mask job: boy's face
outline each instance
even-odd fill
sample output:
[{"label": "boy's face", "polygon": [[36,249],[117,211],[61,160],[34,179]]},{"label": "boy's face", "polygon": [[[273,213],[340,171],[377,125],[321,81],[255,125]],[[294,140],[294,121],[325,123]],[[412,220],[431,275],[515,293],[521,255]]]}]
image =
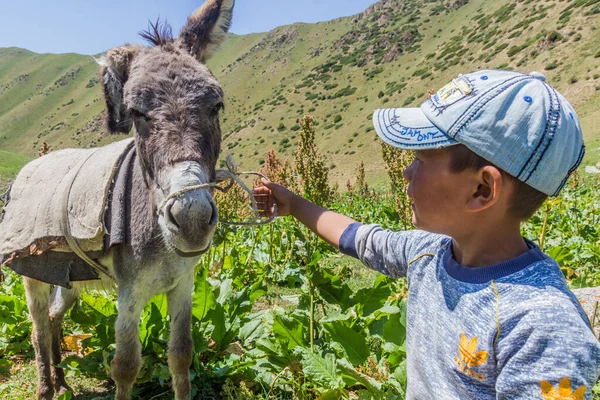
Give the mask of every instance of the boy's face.
[{"label": "boy's face", "polygon": [[415,151],[415,159],[403,173],[405,179],[409,182],[408,189],[408,194],[412,200],[412,222],[415,227],[431,232],[453,236],[465,230],[467,221],[474,216],[467,206],[477,189],[476,174],[471,170],[455,173],[450,171],[450,151],[443,149]]}]

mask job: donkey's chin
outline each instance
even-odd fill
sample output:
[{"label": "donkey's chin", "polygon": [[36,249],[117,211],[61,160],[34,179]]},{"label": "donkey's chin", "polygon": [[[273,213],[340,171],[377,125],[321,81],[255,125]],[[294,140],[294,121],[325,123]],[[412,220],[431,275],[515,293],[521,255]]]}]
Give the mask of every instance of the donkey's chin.
[{"label": "donkey's chin", "polygon": [[194,252],[184,252],[176,248],[173,248],[173,251],[180,257],[185,258],[189,258],[198,257],[205,253],[209,250],[210,246],[208,246],[203,250],[202,250]]},{"label": "donkey's chin", "polygon": [[171,234],[167,234],[165,238],[169,246],[174,253],[181,257],[189,258],[193,257],[197,257],[205,253],[210,249],[212,242],[212,234],[210,237],[195,241],[192,243],[189,241]]}]

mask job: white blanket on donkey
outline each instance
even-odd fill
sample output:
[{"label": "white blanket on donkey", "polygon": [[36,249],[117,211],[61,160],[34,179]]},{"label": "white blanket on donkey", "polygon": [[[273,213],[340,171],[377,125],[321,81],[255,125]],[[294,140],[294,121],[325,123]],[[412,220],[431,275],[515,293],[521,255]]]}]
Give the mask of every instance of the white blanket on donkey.
[{"label": "white blanket on donkey", "polygon": [[0,256],[22,251],[37,242],[57,238],[63,238],[68,234],[61,220],[65,209],[68,213],[68,227],[71,237],[76,238],[83,251],[100,251],[103,247],[103,236],[107,234],[104,219],[111,184],[121,159],[133,143],[134,139],[130,138],[101,147],[90,149],[66,149],[52,152],[29,163],[20,171],[12,185],[9,201],[4,209],[4,216],[0,223]]}]

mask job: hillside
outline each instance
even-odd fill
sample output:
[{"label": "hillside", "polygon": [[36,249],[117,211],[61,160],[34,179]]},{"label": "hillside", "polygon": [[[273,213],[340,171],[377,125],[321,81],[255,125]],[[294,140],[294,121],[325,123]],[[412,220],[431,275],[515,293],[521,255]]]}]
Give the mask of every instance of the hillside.
[{"label": "hillside", "polygon": [[[224,153],[233,153],[243,168],[258,168],[267,150],[273,148],[284,157],[291,157],[296,138],[297,118],[310,113],[317,119],[317,139],[331,169],[331,177],[341,184],[354,177],[357,164],[362,160],[366,162],[367,176],[371,182],[383,182],[384,171],[380,156],[380,145],[371,126],[371,112],[378,107],[419,106],[429,89],[438,89],[459,73],[482,68],[516,69],[527,72],[540,71],[574,104],[581,119],[588,150],[583,166],[600,162],[600,61],[600,0],[551,1],[416,0],[382,0],[357,16],[316,24],[297,24],[278,28],[268,33],[239,36],[233,34],[208,65],[225,89],[227,100],[222,126],[225,139]],[[98,145],[114,139],[102,133],[101,118],[103,103],[97,77],[97,65],[91,57],[72,54],[60,55],[42,55],[15,48],[0,49],[0,148],[29,157],[35,154],[43,139],[55,148]]]}]

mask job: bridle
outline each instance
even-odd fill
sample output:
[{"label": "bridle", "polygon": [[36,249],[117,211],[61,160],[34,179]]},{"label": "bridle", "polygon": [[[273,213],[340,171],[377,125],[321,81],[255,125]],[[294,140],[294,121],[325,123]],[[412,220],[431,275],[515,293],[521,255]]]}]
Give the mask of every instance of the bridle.
[{"label": "bridle", "polygon": [[[254,221],[236,222],[221,220],[218,221],[226,225],[245,226],[252,226],[265,225],[271,223],[277,216],[277,204],[275,200],[273,213],[267,220],[259,220],[260,216],[255,197],[251,189],[240,179],[240,175],[251,175],[258,176],[262,178],[268,179],[265,175],[259,172],[252,171],[244,172],[236,172],[229,155],[227,161],[228,170],[217,170],[215,182],[201,184],[186,187],[170,194],[163,200],[157,210],[157,214],[160,214],[168,202],[173,199],[181,196],[186,193],[193,191],[213,188],[225,193],[236,183],[245,191],[249,194],[251,204],[256,220]],[[231,182],[226,186],[222,187],[218,184],[228,180]]]}]

